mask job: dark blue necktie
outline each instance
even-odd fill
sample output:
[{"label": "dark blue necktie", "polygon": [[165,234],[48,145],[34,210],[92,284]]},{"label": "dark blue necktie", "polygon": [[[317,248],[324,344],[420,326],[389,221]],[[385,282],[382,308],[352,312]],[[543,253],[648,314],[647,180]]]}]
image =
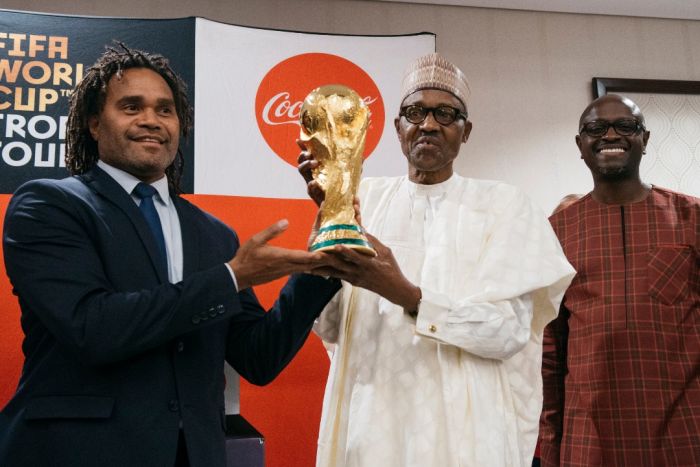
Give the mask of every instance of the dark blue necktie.
[{"label": "dark blue necktie", "polygon": [[156,210],[153,199],[156,189],[145,183],[141,182],[133,190],[134,195],[142,200],[139,207],[153,234],[157,244],[159,252],[156,255],[161,261],[162,270],[167,274],[167,256],[164,237],[162,227],[159,216]]}]

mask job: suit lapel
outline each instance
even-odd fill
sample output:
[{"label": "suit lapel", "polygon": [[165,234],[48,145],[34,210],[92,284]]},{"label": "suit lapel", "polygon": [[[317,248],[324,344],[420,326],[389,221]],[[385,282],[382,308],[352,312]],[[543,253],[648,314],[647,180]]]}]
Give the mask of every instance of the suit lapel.
[{"label": "suit lapel", "polygon": [[160,283],[168,283],[167,271],[160,267],[157,256],[158,248],[156,241],[145,219],[139,210],[138,207],[131,197],[115,180],[97,166],[96,165],[93,169],[79,176],[85,184],[123,211],[132,223],[136,232],[148,254],[151,263]]},{"label": "suit lapel", "polygon": [[187,277],[194,272],[198,270],[198,260],[200,257],[200,242],[199,233],[193,218],[190,205],[179,197],[171,193],[171,198],[175,204],[180,222],[182,239],[183,255],[183,278]]}]

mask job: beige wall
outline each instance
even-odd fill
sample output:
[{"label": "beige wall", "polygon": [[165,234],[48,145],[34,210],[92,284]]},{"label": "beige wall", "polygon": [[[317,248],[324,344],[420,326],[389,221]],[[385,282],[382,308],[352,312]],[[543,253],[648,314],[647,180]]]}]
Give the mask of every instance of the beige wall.
[{"label": "beige wall", "polygon": [[700,21],[693,21],[550,13],[350,0],[116,0],[104,1],[0,0],[0,8],[71,14],[154,18],[196,16],[239,25],[320,32],[356,34],[397,34],[427,31],[437,33],[437,49],[462,68],[470,79],[472,94],[470,109],[474,130],[457,163],[457,170],[464,175],[505,180],[524,188],[544,210],[549,211],[565,193],[590,191],[590,174],[579,159],[574,139],[579,114],[591,99],[590,83],[593,76],[660,79],[700,80]]}]

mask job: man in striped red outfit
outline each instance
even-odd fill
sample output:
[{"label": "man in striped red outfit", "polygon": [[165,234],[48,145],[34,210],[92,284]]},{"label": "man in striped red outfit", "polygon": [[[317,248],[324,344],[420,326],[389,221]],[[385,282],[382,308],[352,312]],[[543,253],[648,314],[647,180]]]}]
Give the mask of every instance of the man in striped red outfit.
[{"label": "man in striped red outfit", "polygon": [[543,466],[700,466],[700,199],[643,183],[638,170],[650,134],[639,107],[629,99],[610,94],[594,101],[583,111],[576,140],[581,156],[593,175],[594,191],[549,218],[567,257],[578,272],[565,296],[558,318],[547,326],[544,336],[543,378],[544,382],[544,408],[541,424],[541,458]]}]

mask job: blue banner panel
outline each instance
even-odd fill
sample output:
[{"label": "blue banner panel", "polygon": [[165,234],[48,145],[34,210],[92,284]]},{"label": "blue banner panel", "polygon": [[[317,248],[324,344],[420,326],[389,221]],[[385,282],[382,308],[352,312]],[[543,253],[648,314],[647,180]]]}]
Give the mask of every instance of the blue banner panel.
[{"label": "blue banner panel", "polygon": [[[64,162],[65,146],[65,129],[71,92],[87,70],[105,50],[105,46],[120,40],[129,47],[162,54],[169,59],[173,69],[187,82],[191,104],[194,105],[194,84],[195,18],[158,20],[80,17],[14,12],[0,10],[0,193],[11,193],[24,182],[38,178],[62,178],[68,175]],[[186,194],[193,191],[193,156],[193,134],[186,143],[180,142],[187,163],[181,184]]]}]

